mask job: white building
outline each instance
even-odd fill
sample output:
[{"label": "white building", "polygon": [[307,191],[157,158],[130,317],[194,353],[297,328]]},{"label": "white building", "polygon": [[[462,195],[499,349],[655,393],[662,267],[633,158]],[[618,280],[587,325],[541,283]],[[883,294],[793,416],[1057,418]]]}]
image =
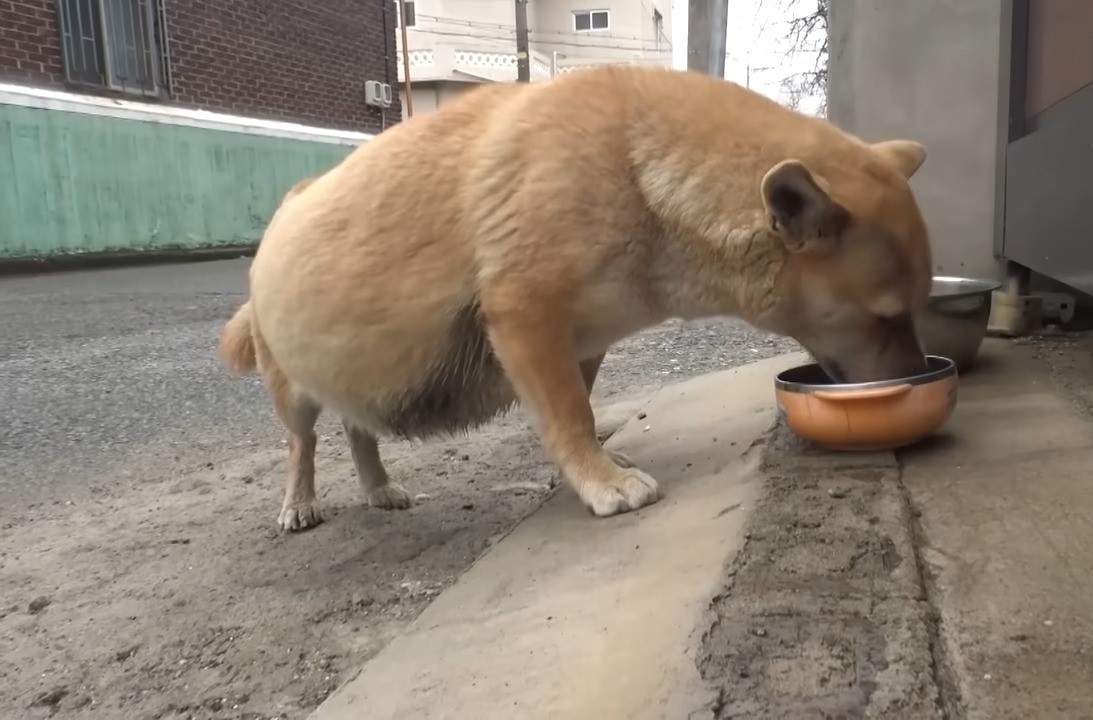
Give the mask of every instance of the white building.
[{"label": "white building", "polygon": [[[517,79],[515,0],[406,0],[406,10],[413,113],[429,112],[472,85],[485,82],[511,82]],[[671,67],[671,0],[528,0],[527,10],[529,34],[531,80],[535,82],[582,67],[607,63],[644,63]],[[400,92],[404,81],[401,28],[397,33]]]}]

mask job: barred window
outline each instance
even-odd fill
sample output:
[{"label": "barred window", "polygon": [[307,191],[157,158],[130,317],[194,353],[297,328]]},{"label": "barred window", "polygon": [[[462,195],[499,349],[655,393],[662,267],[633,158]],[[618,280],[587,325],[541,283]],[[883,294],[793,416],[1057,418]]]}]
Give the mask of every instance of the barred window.
[{"label": "barred window", "polygon": [[168,69],[163,0],[57,0],[66,78],[71,83],[98,87],[143,96],[161,96],[168,92]]}]

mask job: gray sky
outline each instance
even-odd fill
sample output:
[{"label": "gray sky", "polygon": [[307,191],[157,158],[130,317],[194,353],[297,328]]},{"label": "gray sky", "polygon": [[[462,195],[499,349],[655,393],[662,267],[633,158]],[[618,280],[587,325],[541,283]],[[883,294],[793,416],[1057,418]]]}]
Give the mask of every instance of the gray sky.
[{"label": "gray sky", "polygon": [[[814,66],[816,57],[813,53],[801,52],[790,53],[792,46],[788,39],[788,20],[799,13],[803,14],[815,8],[813,0],[729,0],[727,39],[726,78],[741,84],[748,84],[751,88],[768,96],[784,102],[786,98],[780,87],[783,79]],[[683,70],[686,66],[687,22],[688,0],[672,0],[673,67]],[[815,98],[803,105],[801,110],[812,111],[819,102]]]}]

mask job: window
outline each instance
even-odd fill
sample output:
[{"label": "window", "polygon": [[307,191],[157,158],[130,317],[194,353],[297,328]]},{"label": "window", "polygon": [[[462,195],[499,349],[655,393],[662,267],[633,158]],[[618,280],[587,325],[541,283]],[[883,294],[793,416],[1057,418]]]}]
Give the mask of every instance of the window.
[{"label": "window", "polygon": [[662,49],[662,39],[664,36],[663,17],[659,10],[653,9],[653,19],[655,43],[655,49],[659,51]]},{"label": "window", "polygon": [[574,29],[579,32],[607,30],[609,27],[609,11],[605,10],[594,10],[592,11],[580,11],[574,12]]},{"label": "window", "polygon": [[112,90],[147,96],[158,96],[166,93],[167,85],[166,39],[162,0],[57,0],[66,79],[71,83],[96,86]]},{"label": "window", "polygon": [[[412,28],[416,27],[416,3],[412,0],[408,0],[405,2],[406,28]],[[400,3],[396,0],[396,27],[401,27],[401,11],[399,7]]]}]

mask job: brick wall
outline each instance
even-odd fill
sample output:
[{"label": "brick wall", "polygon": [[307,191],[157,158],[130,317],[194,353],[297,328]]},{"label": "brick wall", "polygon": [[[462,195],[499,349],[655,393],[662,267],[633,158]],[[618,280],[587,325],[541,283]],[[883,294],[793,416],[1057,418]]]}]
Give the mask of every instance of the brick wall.
[{"label": "brick wall", "polygon": [[[396,84],[395,0],[167,0],[166,8],[170,69],[170,95],[165,102],[260,117],[356,130],[377,131],[381,128],[381,112],[364,104],[364,80],[378,80]],[[56,88],[65,86],[55,0],[0,0],[0,79]],[[395,123],[401,115],[397,91],[394,106],[387,111],[387,123]]]},{"label": "brick wall", "polygon": [[[380,112],[364,104],[364,80],[397,81],[394,30],[394,2],[385,0],[170,0],[167,13],[173,96],[176,101],[197,106],[284,119],[301,119],[318,124],[379,130]],[[400,118],[401,110],[393,106],[387,113],[390,119]],[[383,10],[385,1],[389,9],[386,29]]]},{"label": "brick wall", "polygon": [[0,80],[19,82],[49,87],[63,87],[64,73],[55,0],[0,0]]}]

